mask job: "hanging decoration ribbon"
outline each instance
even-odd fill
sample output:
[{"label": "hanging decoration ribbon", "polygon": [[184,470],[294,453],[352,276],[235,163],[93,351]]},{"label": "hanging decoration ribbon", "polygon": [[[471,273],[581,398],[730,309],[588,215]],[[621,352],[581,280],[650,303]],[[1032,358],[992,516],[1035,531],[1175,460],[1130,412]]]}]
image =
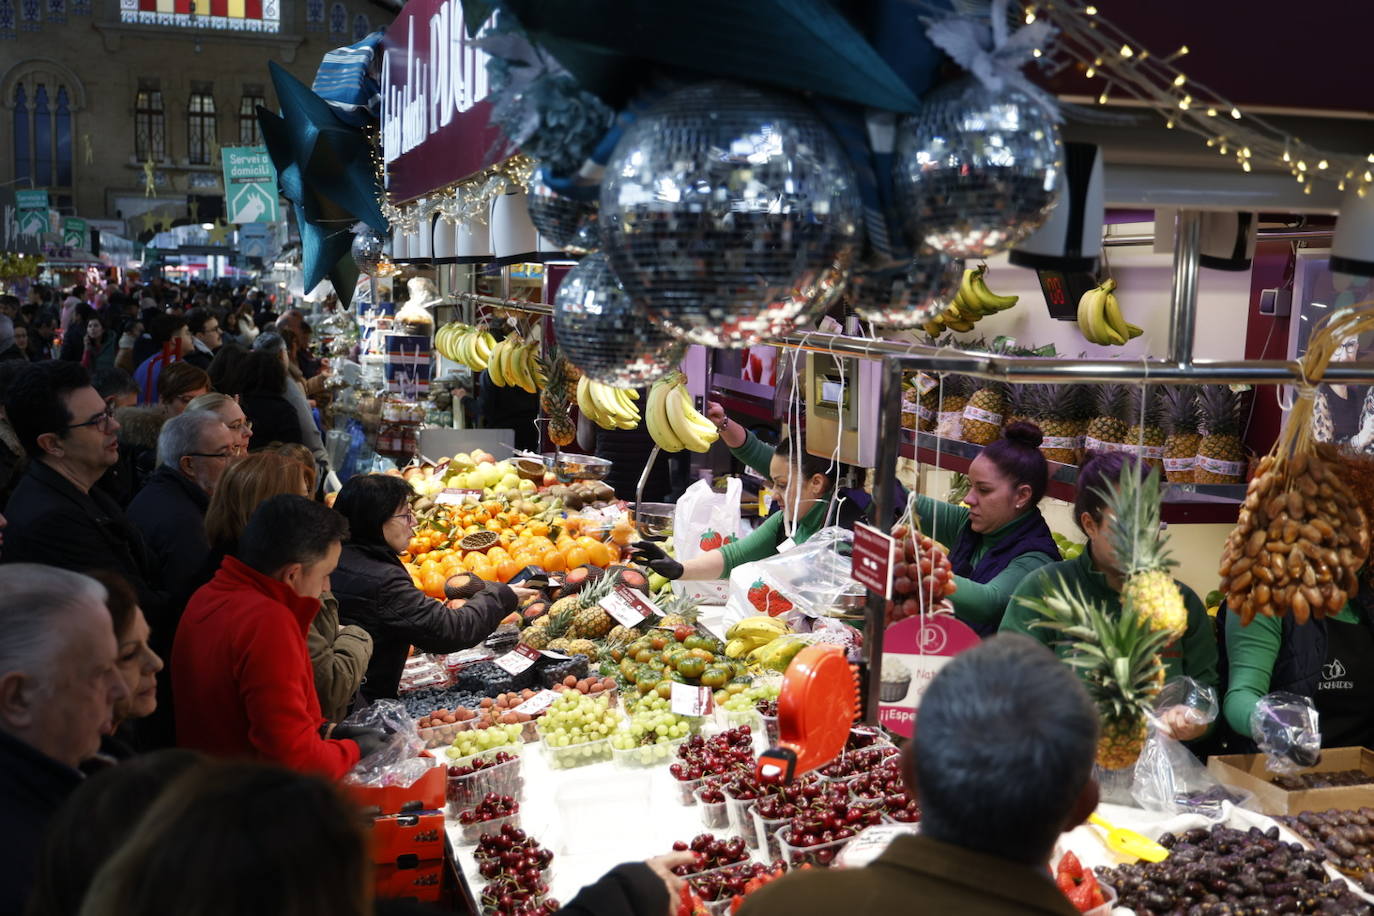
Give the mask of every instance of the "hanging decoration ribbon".
[{"label": "hanging decoration ribbon", "polygon": [[1040,20],[1010,32],[1007,23],[1008,0],[993,0],[990,21],[978,16],[951,16],[940,19],[925,19],[927,37],[989,90],[996,92],[1009,87],[1025,92],[1056,124],[1063,119],[1053,96],[1031,82],[1021,68],[1048,45],[1058,31],[1047,22]]}]

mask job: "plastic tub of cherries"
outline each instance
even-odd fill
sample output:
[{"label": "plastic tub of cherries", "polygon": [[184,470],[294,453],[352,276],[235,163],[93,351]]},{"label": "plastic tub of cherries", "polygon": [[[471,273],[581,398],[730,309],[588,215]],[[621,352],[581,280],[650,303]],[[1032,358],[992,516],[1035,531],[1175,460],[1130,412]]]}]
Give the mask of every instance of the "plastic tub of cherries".
[{"label": "plastic tub of cherries", "polygon": [[494,830],[482,832],[473,853],[479,875],[488,882],[480,891],[480,903],[483,916],[548,916],[560,908],[559,902],[547,896],[552,875],[551,863],[554,854],[518,827],[506,824]]},{"label": "plastic tub of cherries", "polygon": [[696,859],[693,864],[674,867],[672,871],[686,880],[695,888],[725,867],[749,861],[749,854],[741,838],[721,839],[711,833],[701,833],[688,842],[680,841],[673,843],[673,851],[691,851]]},{"label": "plastic tub of cherries", "polygon": [[711,916],[722,916],[731,912],[731,903],[738,897],[743,898],[757,883],[756,879],[765,878],[772,879],[782,875],[786,866],[779,860],[769,865],[759,862],[744,861],[697,874],[687,879],[693,890],[701,899]]},{"label": "plastic tub of cherries", "polygon": [[794,817],[777,835],[783,858],[790,870],[805,864],[828,868],[838,853],[853,837],[866,828],[881,822],[881,814],[873,808],[836,801],[828,805],[815,805]]},{"label": "plastic tub of cherries", "polygon": [[487,793],[475,807],[462,810],[458,815],[457,819],[460,826],[461,839],[464,844],[476,844],[482,835],[499,831],[508,825],[514,828],[519,828],[519,804],[512,796]]},{"label": "plastic tub of cherries", "polygon": [[447,785],[446,798],[450,816],[457,818],[464,810],[476,807],[487,794],[506,795],[519,799],[523,789],[522,758],[516,745],[508,749],[483,752],[453,761],[447,768]]},{"label": "plastic tub of cherries", "polygon": [[899,751],[891,745],[875,745],[857,750],[843,752],[840,757],[823,767],[818,772],[823,779],[842,782],[848,782],[865,773],[872,771],[890,757],[895,757]]},{"label": "plastic tub of cherries", "polygon": [[707,777],[725,775],[740,771],[752,771],[754,764],[752,733],[748,726],[738,726],[709,737],[697,734],[689,737],[678,747],[676,758],[668,768],[677,788],[679,803],[685,806],[696,805],[695,792],[701,787]]}]

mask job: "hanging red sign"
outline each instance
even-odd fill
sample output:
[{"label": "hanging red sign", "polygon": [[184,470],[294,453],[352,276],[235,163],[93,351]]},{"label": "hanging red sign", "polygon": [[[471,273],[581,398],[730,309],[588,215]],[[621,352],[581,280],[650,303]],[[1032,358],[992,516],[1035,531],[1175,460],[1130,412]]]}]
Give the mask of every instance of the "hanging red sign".
[{"label": "hanging red sign", "polygon": [[895,554],[896,542],[891,536],[873,527],[857,522],[854,526],[854,539],[851,560],[851,579],[889,600],[892,596],[893,558]]},{"label": "hanging red sign", "polygon": [[468,38],[460,0],[410,0],[384,33],[381,73],[381,133],[389,196],[394,204],[408,201],[457,182],[499,161],[506,147],[501,131],[488,125],[490,106],[485,100],[488,90],[485,54]]}]

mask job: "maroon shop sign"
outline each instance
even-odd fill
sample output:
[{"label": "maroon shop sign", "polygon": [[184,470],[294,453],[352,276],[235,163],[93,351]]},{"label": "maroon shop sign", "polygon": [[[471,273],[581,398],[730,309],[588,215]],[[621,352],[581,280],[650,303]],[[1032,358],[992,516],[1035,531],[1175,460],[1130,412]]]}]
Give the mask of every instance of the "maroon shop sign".
[{"label": "maroon shop sign", "polygon": [[387,169],[387,192],[393,203],[406,202],[457,182],[497,162],[505,146],[501,132],[488,124],[490,105],[484,100],[488,91],[485,55],[467,36],[461,3],[455,0],[410,0],[386,31],[383,43],[381,119],[383,154]]}]

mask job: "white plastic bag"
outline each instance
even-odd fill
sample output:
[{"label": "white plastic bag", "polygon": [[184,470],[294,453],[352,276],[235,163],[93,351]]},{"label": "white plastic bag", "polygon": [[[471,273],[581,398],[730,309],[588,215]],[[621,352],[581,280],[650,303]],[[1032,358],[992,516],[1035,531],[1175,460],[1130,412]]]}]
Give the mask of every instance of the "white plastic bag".
[{"label": "white plastic bag", "polygon": [[[747,533],[741,527],[740,504],[742,485],[738,478],[730,477],[724,494],[714,492],[709,481],[700,480],[690,486],[677,502],[674,514],[673,541],[676,560],[685,562],[705,552],[701,546],[703,534],[713,533],[724,539],[728,537],[738,538]],[[674,582],[674,591],[710,604],[724,604],[728,593],[727,583],[723,581],[694,582]]]},{"label": "white plastic bag", "polygon": [[750,616],[762,613],[782,617],[795,627],[801,617],[818,617],[850,595],[863,594],[863,589],[852,580],[848,550],[853,541],[853,533],[841,527],[828,527],[820,530],[804,543],[765,559],[735,567],[729,578],[729,594],[725,617],[727,625]]}]

